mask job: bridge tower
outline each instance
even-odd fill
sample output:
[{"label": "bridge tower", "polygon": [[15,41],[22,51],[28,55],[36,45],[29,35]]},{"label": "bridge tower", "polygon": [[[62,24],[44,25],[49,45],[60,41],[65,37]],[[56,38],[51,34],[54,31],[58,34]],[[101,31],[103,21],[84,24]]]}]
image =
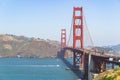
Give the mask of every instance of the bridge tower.
[{"label": "bridge tower", "polygon": [[66,47],[66,29],[61,29],[61,49],[65,47]]},{"label": "bridge tower", "polygon": [[[74,7],[73,16],[73,48],[82,49],[84,48],[84,39],[83,32],[84,34],[83,30],[84,26],[83,25],[83,11],[82,7]],[[78,53],[74,52],[73,61],[73,66],[76,67],[80,65],[80,61],[81,61],[82,66],[84,61],[82,60],[84,60],[83,55],[82,55]]]}]

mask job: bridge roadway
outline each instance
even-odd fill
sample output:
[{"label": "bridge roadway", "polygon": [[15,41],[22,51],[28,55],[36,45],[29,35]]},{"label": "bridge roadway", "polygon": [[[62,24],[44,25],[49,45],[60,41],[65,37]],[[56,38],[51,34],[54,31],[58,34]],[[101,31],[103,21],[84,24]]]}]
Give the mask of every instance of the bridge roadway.
[{"label": "bridge roadway", "polygon": [[[84,49],[84,29],[85,31],[84,26],[85,21],[84,19],[83,12],[83,8],[81,7],[74,7],[73,10],[73,23],[72,21],[73,27],[73,34],[71,29],[70,35],[72,32],[73,36],[70,36],[69,37],[68,44],[69,42],[71,37],[73,38],[73,47],[69,47],[67,46],[66,48],[66,30],[64,29],[61,30],[61,47],[64,52],[61,52],[65,54],[66,50],[70,50],[73,54],[73,68],[77,68],[78,71],[78,68],[82,69],[84,73],[84,78],[87,80],[92,80],[92,77],[91,77],[93,73],[100,73],[104,71],[106,71],[106,65],[108,64],[112,64],[112,67],[113,69],[115,64],[120,66],[120,57],[116,56],[107,55],[105,52],[98,52],[96,49],[95,51],[91,50]],[[80,45],[76,43],[79,42],[80,44]],[[93,43],[92,39],[91,42]],[[80,46],[79,47],[79,48],[76,47]],[[76,14],[79,13],[81,14]]]},{"label": "bridge roadway", "polygon": [[[74,64],[76,63],[73,61],[73,66],[74,70],[76,68],[82,68],[83,73],[84,75],[84,79],[87,80],[92,80],[92,79],[94,75],[95,74],[97,73],[98,74],[107,70],[106,67],[107,64],[112,64],[111,67],[114,68],[114,65],[119,65],[120,67],[120,56],[113,56],[106,54],[108,53],[103,52],[99,52],[94,50],[82,49],[75,49],[71,47],[65,47],[63,48],[64,50],[63,54],[64,53],[65,55],[65,51],[68,50],[69,50],[78,57],[80,58],[76,59],[74,60],[76,60],[80,63],[82,59],[82,54],[84,57],[84,61],[83,59],[84,63],[83,65],[78,65],[78,63],[76,67]],[[74,54],[73,57],[74,59]]]}]

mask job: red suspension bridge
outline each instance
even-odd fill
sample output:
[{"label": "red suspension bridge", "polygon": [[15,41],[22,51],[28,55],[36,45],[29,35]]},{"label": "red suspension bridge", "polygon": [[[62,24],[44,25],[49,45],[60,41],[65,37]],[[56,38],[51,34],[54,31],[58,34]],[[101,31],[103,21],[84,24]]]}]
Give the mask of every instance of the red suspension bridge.
[{"label": "red suspension bridge", "polygon": [[[66,29],[62,29],[61,32],[61,50],[64,50],[64,55],[65,53],[65,51],[68,50],[72,51],[73,55],[73,68],[79,70],[81,68],[83,70],[85,77],[84,75],[84,79],[88,80],[92,80],[91,75],[92,77],[93,73],[100,73],[104,71],[106,71],[106,65],[108,64],[112,64],[112,66],[110,67],[114,68],[114,65],[119,65],[120,67],[120,61],[119,63],[120,57],[116,56],[111,56],[104,52],[100,52],[95,49],[94,50],[92,49],[86,49],[85,44],[85,40],[84,36],[85,37],[84,33],[85,29],[85,26],[84,25],[86,21],[84,16],[83,13],[83,8],[81,7],[74,7],[73,10],[72,28],[72,30],[70,32],[70,34],[68,42],[69,44],[70,38],[73,38],[71,44],[72,42],[72,46],[68,44],[66,44]],[[91,36],[90,38],[92,45],[93,43],[93,42],[91,38]],[[90,33],[89,35],[90,37]],[[71,35],[72,34],[74,35]]]}]

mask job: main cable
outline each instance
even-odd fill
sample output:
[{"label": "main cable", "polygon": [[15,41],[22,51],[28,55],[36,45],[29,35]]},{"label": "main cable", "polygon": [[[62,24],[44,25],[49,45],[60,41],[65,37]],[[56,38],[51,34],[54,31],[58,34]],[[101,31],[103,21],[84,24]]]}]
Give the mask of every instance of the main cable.
[{"label": "main cable", "polygon": [[73,14],[72,17],[71,24],[69,36],[68,38],[67,45],[69,44],[72,32],[73,22]]},{"label": "main cable", "polygon": [[94,42],[93,41],[89,30],[88,27],[86,20],[84,13],[83,16],[85,23],[88,34],[88,35],[90,38],[91,44],[92,42],[92,47],[94,47]]}]

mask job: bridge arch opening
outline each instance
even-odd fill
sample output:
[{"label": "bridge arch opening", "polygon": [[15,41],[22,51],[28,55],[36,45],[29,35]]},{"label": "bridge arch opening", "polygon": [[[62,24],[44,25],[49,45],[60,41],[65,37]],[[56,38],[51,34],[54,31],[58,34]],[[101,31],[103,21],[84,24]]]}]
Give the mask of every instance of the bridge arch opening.
[{"label": "bridge arch opening", "polygon": [[75,33],[76,31],[76,36],[81,36],[81,29],[77,28],[79,29],[76,29]]}]

